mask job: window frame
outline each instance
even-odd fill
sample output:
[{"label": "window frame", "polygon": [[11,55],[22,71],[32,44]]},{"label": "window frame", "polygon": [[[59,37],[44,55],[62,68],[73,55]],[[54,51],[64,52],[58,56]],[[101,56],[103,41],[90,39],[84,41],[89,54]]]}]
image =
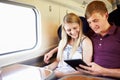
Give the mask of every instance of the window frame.
[{"label": "window frame", "polygon": [[23,51],[32,50],[33,49],[37,46],[38,42],[38,28],[40,20],[39,22],[39,16],[37,15],[39,15],[38,11],[35,6],[30,5],[16,2],[10,1],[6,1],[2,0],[1,2],[0,0],[0,3],[11,4],[12,5],[19,6],[27,8],[30,8],[34,11],[35,15],[34,13],[35,17],[35,21],[36,19],[35,24],[35,30],[36,34],[35,32],[36,40],[34,46],[33,46],[30,48],[23,49],[19,50],[10,51],[10,52],[1,53],[0,56],[3,55],[14,53],[15,53]]}]

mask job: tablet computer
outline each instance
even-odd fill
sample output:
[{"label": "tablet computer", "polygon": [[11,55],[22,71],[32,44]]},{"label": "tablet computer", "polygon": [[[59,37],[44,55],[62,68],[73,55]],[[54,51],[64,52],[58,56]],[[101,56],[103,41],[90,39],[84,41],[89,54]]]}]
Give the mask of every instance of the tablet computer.
[{"label": "tablet computer", "polygon": [[89,66],[81,59],[70,59],[68,60],[64,60],[65,62],[76,70],[77,70],[76,67],[78,67],[82,69],[84,69],[79,66],[81,64],[87,66]]}]

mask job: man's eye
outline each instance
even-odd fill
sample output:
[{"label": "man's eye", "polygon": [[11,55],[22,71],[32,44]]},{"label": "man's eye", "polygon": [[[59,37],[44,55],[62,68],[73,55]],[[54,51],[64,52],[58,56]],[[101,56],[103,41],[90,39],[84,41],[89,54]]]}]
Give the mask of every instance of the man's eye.
[{"label": "man's eye", "polygon": [[74,30],[78,28],[73,28]]},{"label": "man's eye", "polygon": [[94,22],[98,22],[98,20],[94,20]]}]

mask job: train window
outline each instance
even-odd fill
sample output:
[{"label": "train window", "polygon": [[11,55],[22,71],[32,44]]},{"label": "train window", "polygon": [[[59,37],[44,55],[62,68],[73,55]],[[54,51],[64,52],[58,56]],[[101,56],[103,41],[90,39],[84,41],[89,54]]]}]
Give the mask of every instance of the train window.
[{"label": "train window", "polygon": [[0,55],[8,54],[9,53],[13,53],[21,51],[33,49],[36,46],[37,42],[37,18],[36,13],[37,11],[33,8],[22,6],[18,5],[8,4],[1,2],[0,5]]}]

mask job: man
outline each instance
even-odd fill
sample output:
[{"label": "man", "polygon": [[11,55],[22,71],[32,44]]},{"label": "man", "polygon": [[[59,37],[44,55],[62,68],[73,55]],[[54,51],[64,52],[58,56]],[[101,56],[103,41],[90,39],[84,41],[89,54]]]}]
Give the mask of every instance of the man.
[{"label": "man", "polygon": [[107,77],[114,78],[120,78],[120,48],[119,50],[120,44],[120,28],[115,26],[116,25],[111,26],[108,21],[108,13],[107,9],[105,5],[102,1],[94,1],[89,4],[88,5],[86,9],[85,16],[88,22],[91,29],[95,32],[94,35],[90,36],[93,43],[94,49],[94,51],[93,62],[89,64],[90,66],[91,67],[87,67],[82,65],[79,66],[83,68],[86,70],[83,70],[79,68],[77,68],[78,70],[83,72],[84,73],[91,74],[91,75]]}]

